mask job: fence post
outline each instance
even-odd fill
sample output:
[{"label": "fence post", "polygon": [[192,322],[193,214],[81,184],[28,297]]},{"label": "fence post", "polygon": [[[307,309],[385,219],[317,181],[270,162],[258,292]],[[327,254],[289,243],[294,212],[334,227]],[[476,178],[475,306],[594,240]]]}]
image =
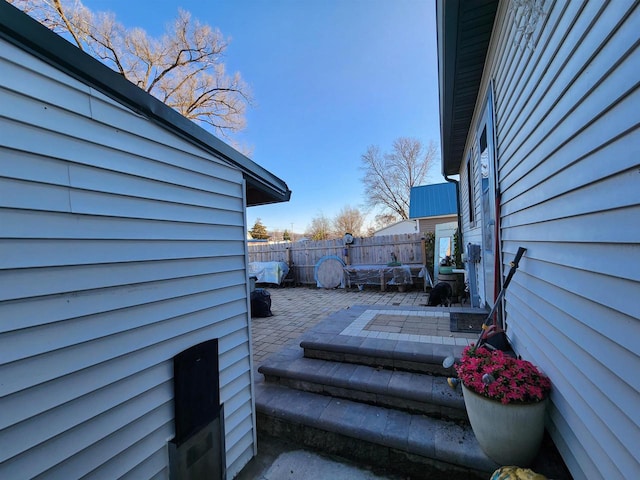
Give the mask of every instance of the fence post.
[{"label": "fence post", "polygon": [[350,244],[346,244],[344,249],[345,257],[345,264],[348,265],[346,266],[351,265],[351,260],[350,249],[351,245]]}]

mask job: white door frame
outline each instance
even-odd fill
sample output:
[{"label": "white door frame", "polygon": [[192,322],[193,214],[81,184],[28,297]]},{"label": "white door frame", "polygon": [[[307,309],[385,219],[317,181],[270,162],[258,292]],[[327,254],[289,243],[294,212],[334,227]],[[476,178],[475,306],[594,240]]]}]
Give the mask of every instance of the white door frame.
[{"label": "white door frame", "polygon": [[[480,207],[481,212],[480,223],[482,234],[481,273],[483,277],[484,290],[482,294],[485,306],[492,306],[499,291],[500,286],[496,284],[496,258],[499,258],[499,242],[496,237],[499,233],[496,227],[498,220],[496,216],[497,185],[495,135],[492,83],[488,89],[480,118],[476,127],[476,149],[480,191]],[[501,279],[501,274],[497,278]]]}]

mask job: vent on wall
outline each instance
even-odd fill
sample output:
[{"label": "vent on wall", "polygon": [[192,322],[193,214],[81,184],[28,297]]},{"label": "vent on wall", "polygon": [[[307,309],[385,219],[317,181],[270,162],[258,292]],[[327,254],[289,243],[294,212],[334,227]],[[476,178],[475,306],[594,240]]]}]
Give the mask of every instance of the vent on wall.
[{"label": "vent on wall", "polygon": [[218,339],[213,339],[194,346],[176,355],[173,360],[174,370],[174,401],[175,437],[169,444],[170,474],[172,480],[225,479],[225,458],[223,410],[219,400],[219,380]]}]

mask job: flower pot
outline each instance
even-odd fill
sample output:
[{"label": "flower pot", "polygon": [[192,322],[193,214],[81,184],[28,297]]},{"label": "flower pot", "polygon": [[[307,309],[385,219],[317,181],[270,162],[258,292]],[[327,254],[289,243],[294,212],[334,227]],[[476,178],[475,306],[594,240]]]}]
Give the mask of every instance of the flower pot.
[{"label": "flower pot", "polygon": [[463,395],[470,423],[480,446],[487,456],[500,465],[528,466],[535,457],[540,447],[544,431],[544,418],[547,399],[540,402],[523,404],[519,403],[503,404],[498,401],[487,398],[472,391],[462,384]]}]

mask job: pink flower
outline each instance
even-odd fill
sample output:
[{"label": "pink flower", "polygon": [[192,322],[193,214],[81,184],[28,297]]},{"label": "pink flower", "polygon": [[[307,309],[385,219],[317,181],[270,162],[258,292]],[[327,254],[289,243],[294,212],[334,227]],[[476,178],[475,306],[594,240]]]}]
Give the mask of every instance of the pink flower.
[{"label": "pink flower", "polygon": [[[520,360],[509,356],[498,350],[490,351],[485,348],[474,348],[470,346],[464,349],[460,361],[455,367],[459,377],[466,387],[479,394],[506,404],[511,403],[525,403],[542,401],[548,394],[551,386],[549,379],[539,372],[535,366],[526,360]],[[487,385],[482,380],[483,374],[490,374],[495,380]]]}]

